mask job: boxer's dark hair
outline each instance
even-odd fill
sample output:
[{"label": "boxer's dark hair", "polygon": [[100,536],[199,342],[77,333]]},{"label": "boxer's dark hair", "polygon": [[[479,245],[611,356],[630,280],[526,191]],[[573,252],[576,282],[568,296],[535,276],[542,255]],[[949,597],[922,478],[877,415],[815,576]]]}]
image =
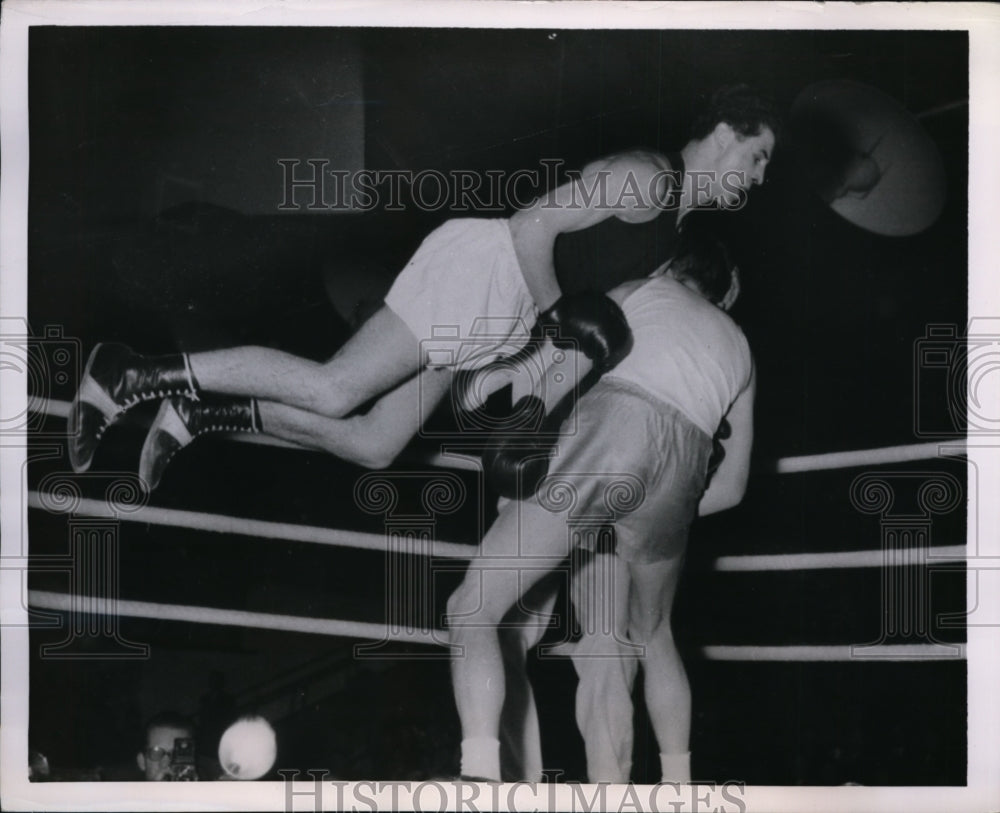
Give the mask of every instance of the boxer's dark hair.
[{"label": "boxer's dark hair", "polygon": [[746,84],[736,84],[720,87],[712,94],[704,108],[693,120],[690,135],[691,139],[701,139],[708,135],[721,122],[728,124],[742,137],[750,137],[759,135],[764,127],[768,127],[773,133],[777,142],[780,138],[782,129],[781,116],[774,102],[770,97],[760,93]]},{"label": "boxer's dark hair", "polygon": [[711,218],[710,213],[692,213],[685,220],[673,259],[670,264],[670,270],[676,278],[689,280],[695,283],[707,299],[717,304],[724,299],[732,283],[732,274],[736,266],[725,244],[709,224]]}]

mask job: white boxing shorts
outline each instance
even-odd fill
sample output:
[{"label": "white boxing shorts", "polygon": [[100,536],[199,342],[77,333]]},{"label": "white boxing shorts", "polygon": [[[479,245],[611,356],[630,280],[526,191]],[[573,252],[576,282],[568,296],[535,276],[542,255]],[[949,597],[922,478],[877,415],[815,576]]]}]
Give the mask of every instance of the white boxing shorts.
[{"label": "white boxing shorts", "polygon": [[[616,551],[621,558],[635,562],[653,562],[673,558],[684,552],[700,499],[705,489],[708,462],[713,440],[677,409],[630,382],[611,374],[606,375],[581,397],[565,425],[548,473],[531,502],[566,516],[569,525],[582,527],[603,522],[615,525],[617,540]],[[582,547],[592,546],[585,537],[576,541]]]},{"label": "white boxing shorts", "polygon": [[384,302],[409,328],[420,343],[422,362],[433,368],[446,367],[473,369],[514,352],[525,344],[538,312],[518,264],[507,219],[451,219],[430,234],[398,276]]}]

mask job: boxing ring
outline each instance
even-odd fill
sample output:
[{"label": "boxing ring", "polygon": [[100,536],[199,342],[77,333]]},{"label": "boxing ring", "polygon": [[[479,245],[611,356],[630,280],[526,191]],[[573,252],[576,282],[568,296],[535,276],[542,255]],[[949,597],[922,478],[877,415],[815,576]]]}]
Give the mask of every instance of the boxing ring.
[{"label": "boxing ring", "polygon": [[[806,551],[793,553],[721,555],[711,561],[712,572],[747,575],[776,572],[829,571],[847,569],[881,569],[887,626],[881,640],[864,644],[759,646],[705,644],[699,649],[703,659],[720,661],[827,662],[859,659],[889,662],[965,659],[965,644],[936,641],[930,631],[922,571],[929,566],[939,569],[960,569],[965,567],[966,544],[931,545],[930,514],[955,510],[963,501],[963,485],[952,475],[938,474],[920,484],[918,496],[924,515],[911,513],[882,524],[880,547],[849,551]],[[47,474],[27,495],[27,510],[94,520],[103,520],[338,548],[425,557],[455,570],[475,555],[473,545],[388,533],[373,533],[275,521],[149,504],[137,492],[137,483],[118,483],[118,497],[99,499],[83,496],[68,473]],[[433,625],[425,615],[421,626],[406,626],[398,617],[379,623],[132,600],[77,590],[66,592],[30,589],[29,609],[57,611],[80,617],[97,615],[274,630],[379,642],[396,641],[431,647],[447,647],[448,632]],[[836,469],[864,469],[851,483],[852,507],[863,513],[887,516],[894,498],[876,472],[885,466],[963,456],[963,444],[934,442],[777,459],[756,476],[784,477]],[[446,471],[450,468],[470,472],[480,470],[477,458],[461,454],[436,454],[420,462]],[[66,418],[69,403],[51,400],[35,402],[33,409],[52,418]],[[228,440],[283,447],[293,446],[264,436],[229,435]],[[373,485],[371,473],[360,477],[355,489]],[[428,571],[419,565],[408,575],[411,581]],[[893,639],[904,633],[918,640],[899,643]],[[374,481],[376,503],[386,499]]]}]

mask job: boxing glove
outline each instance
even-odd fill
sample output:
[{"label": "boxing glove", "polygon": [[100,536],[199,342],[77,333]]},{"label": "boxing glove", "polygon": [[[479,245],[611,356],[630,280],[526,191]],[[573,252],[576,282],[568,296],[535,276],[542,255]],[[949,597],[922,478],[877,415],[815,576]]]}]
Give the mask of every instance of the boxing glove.
[{"label": "boxing glove", "polygon": [[595,369],[602,373],[612,368],[626,356],[632,347],[632,335],[624,314],[618,304],[605,295],[591,292],[564,295],[547,311],[538,318],[545,324],[557,328],[557,336],[552,340],[557,347],[577,350],[585,354],[593,363]]},{"label": "boxing glove", "polygon": [[489,485],[502,496],[512,499],[524,499],[533,495],[541,481],[548,472],[550,456],[557,434],[541,432],[544,414],[544,403],[535,395],[526,395],[513,406],[512,414],[517,417],[509,423],[521,430],[495,432],[483,455],[484,469]]}]

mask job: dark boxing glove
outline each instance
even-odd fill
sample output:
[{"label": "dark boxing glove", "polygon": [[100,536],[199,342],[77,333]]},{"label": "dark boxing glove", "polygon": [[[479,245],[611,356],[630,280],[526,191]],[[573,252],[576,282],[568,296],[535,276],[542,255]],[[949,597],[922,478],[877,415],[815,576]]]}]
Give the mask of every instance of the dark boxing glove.
[{"label": "dark boxing glove", "polygon": [[632,346],[632,334],[623,312],[616,302],[603,294],[591,292],[564,295],[547,311],[538,318],[542,323],[558,327],[558,335],[553,341],[557,347],[580,350],[592,361],[596,370],[602,373],[614,367],[628,354]]},{"label": "dark boxing glove", "polygon": [[556,437],[554,433],[540,434],[544,416],[544,403],[536,395],[526,395],[514,405],[508,431],[495,433],[483,455],[484,469],[489,485],[502,496],[512,499],[523,499],[532,496],[548,471],[551,452]]}]

